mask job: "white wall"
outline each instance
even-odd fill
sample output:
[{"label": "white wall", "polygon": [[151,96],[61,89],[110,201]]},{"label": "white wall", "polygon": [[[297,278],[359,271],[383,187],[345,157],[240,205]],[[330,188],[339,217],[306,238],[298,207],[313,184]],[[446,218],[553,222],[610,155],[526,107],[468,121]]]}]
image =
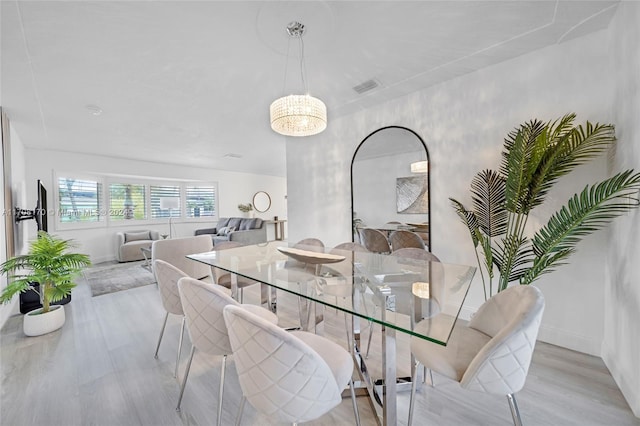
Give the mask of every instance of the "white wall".
[{"label": "white wall", "polygon": [[[484,168],[498,168],[504,136],[520,123],[535,118],[546,120],[555,119],[569,112],[576,112],[580,121],[611,122],[612,82],[610,66],[607,60],[608,32],[602,31],[558,45],[552,46],[406,96],[349,116],[332,119],[325,133],[300,140],[287,140],[287,149],[290,240],[295,241],[305,237],[319,237],[329,246],[350,239],[350,162],[356,147],[371,132],[382,127],[394,125],[410,128],[423,138],[429,150],[431,170],[431,227],[433,251],[444,262],[475,265],[476,261],[466,228],[458,220],[447,198],[454,197],[469,205],[469,184],[474,174]],[[606,244],[605,233],[601,232],[585,240],[569,264],[537,282],[545,295],[547,307],[539,338],[543,340],[591,354],[600,354],[603,335],[604,259],[601,248]],[[602,178],[605,167],[603,160],[590,165],[563,180],[560,188],[549,197],[547,206],[531,221],[542,221],[565,202],[567,196],[581,190],[586,183]],[[474,311],[483,301],[481,282],[477,277],[467,298],[466,313]]]},{"label": "white wall", "polygon": [[[636,210],[619,219],[610,229],[607,254],[607,278],[605,282],[604,315],[604,340],[602,346],[602,356],[636,416],[640,417],[640,235],[640,211]],[[624,2],[619,5],[617,13],[610,26],[610,48],[612,63],[612,75],[616,82],[613,108],[614,120],[617,125],[618,146],[613,165],[615,171],[632,168],[640,171],[640,54],[640,4],[636,2]]]},{"label": "white wall", "polygon": [[[36,180],[41,179],[48,191],[48,210],[54,209],[54,175],[55,171],[132,176],[162,179],[213,181],[218,182],[219,217],[244,215],[237,208],[238,203],[252,203],[253,195],[258,191],[265,191],[270,194],[272,201],[271,209],[264,213],[256,213],[256,217],[272,220],[274,215],[286,219],[286,179],[279,177],[251,174],[130,160],[118,159],[92,155],[68,153],[53,151],[26,149],[29,205],[35,205],[36,197]],[[168,221],[163,219],[147,225],[112,226],[78,230],[61,230],[55,228],[55,218],[49,216],[49,232],[54,233],[64,238],[71,238],[77,241],[79,251],[90,255],[92,262],[97,263],[115,259],[115,232],[124,229],[154,229],[168,234]],[[214,227],[215,221],[188,221],[175,218],[173,222],[174,237],[192,236],[196,229]],[[30,221],[29,226],[31,236],[35,235],[36,229],[35,221]],[[272,225],[267,229],[272,233]]]},{"label": "white wall", "polygon": [[[13,207],[19,207],[27,209],[32,209],[33,205],[27,204],[25,169],[25,149],[18,135],[12,127],[10,127],[10,140],[11,154],[10,158],[11,166],[11,191],[13,199]],[[25,224],[26,220],[22,222],[14,225],[15,245],[15,254],[24,254],[28,249],[28,238]],[[0,329],[4,324],[9,316],[19,312],[18,295],[11,302],[5,305],[0,305]],[[3,223],[2,228],[3,244],[3,253],[2,262],[6,261],[6,256],[4,240],[6,237]],[[0,288],[6,287],[6,277],[3,275]]]}]

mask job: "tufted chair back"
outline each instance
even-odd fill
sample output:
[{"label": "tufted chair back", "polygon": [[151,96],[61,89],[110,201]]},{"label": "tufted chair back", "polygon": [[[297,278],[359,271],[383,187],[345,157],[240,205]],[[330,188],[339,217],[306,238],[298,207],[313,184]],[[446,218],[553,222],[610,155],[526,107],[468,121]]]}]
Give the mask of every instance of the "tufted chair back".
[{"label": "tufted chair back", "polygon": [[543,295],[538,288],[530,285],[517,285],[500,292],[482,305],[467,326],[492,337],[490,341],[480,350],[470,363],[461,380],[461,386],[473,390],[503,395],[518,392],[524,385],[530,364],[545,304]]},{"label": "tufted chair back", "polygon": [[214,284],[209,284],[187,277],[179,280],[178,285],[187,322],[187,327],[192,344],[200,351],[214,355],[227,355],[232,353],[226,325],[224,321],[223,312],[224,307],[228,305],[238,306],[240,304],[226,294],[223,289]]},{"label": "tufted chair back", "polygon": [[182,271],[165,261],[159,260],[154,261],[154,268],[163,306],[167,312],[178,315],[184,315],[177,283],[180,279],[189,276]]},{"label": "tufted chair back", "polygon": [[391,248],[385,234],[378,230],[368,228],[364,228],[359,230],[361,240],[364,246],[370,251],[376,253],[391,253]]},{"label": "tufted chair back", "polygon": [[334,253],[333,250],[340,250],[358,252],[368,252],[368,250],[361,244],[353,242],[344,242],[334,247],[330,253]]},{"label": "tufted chair back", "polygon": [[277,421],[298,423],[316,419],[341,402],[341,391],[327,362],[304,341],[292,334],[239,307],[230,305],[223,309],[243,394],[255,409]]},{"label": "tufted chair back", "polygon": [[389,241],[393,251],[404,248],[416,248],[425,249],[425,245],[423,240],[420,236],[413,232],[405,230],[398,230],[392,232],[389,237]]}]

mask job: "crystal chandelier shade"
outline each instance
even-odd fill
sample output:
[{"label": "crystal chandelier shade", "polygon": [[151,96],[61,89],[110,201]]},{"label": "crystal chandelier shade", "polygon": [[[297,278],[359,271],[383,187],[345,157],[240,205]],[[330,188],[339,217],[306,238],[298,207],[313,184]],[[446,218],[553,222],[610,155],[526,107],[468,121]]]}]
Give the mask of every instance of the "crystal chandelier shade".
[{"label": "crystal chandelier shade", "polygon": [[[270,118],[271,128],[276,132],[283,135],[298,137],[315,135],[325,130],[327,126],[327,113],[326,106],[323,101],[308,94],[305,76],[304,53],[304,44],[302,38],[305,31],[304,25],[296,21],[289,23],[286,29],[291,39],[296,38],[300,41],[300,71],[305,95],[291,95],[280,97],[270,104]],[[287,74],[285,69],[285,84]]]},{"label": "crystal chandelier shade", "polygon": [[277,133],[288,136],[309,136],[317,134],[326,129],[327,125],[327,117],[326,106],[320,99],[307,95],[289,95],[278,99],[273,102],[270,107],[271,127]]}]

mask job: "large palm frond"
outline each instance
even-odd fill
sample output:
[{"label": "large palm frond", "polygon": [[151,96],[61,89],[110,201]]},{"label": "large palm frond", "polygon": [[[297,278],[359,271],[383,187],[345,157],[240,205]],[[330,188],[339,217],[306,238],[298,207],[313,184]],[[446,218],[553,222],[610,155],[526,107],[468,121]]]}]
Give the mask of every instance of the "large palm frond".
[{"label": "large palm frond", "polygon": [[502,162],[500,172],[506,180],[505,199],[505,207],[509,212],[519,213],[523,212],[524,204],[529,192],[529,183],[532,174],[531,165],[531,158],[536,148],[535,143],[538,137],[545,130],[545,124],[538,120],[534,120],[521,126],[516,131],[512,131],[505,140]]},{"label": "large palm frond", "polygon": [[475,176],[471,184],[471,190],[474,207],[474,211],[478,222],[478,225],[487,236],[492,238],[505,233],[507,226],[507,212],[504,207],[506,186],[504,178],[500,174],[495,171],[487,169],[482,171]]},{"label": "large palm frond", "polygon": [[574,115],[567,115],[561,122],[550,125],[549,129],[538,138],[547,144],[547,148],[536,167],[529,184],[529,192],[527,198],[523,202],[526,212],[543,203],[547,193],[560,177],[565,175],[578,166],[585,163],[608,149],[615,141],[615,131],[612,125],[594,124],[587,122],[585,127],[581,126],[566,128],[572,125]]},{"label": "large palm frond", "polygon": [[514,234],[509,234],[500,242],[496,243],[493,252],[494,261],[497,266],[501,274],[500,278],[499,291],[506,289],[509,283],[520,279],[525,274],[533,259],[533,253],[531,249],[530,242],[527,238]]},{"label": "large palm frond", "polygon": [[457,214],[460,219],[467,227],[470,233],[474,247],[477,247],[479,242],[478,234],[479,232],[479,225],[478,220],[474,212],[466,209],[463,204],[453,198],[449,198]]},{"label": "large palm frond", "polygon": [[[547,224],[536,233],[533,239],[533,251],[537,258],[549,258],[547,267],[552,267],[558,260],[563,260],[566,256],[557,259],[548,257],[552,254],[561,252],[570,254],[578,242],[585,236],[603,227],[616,217],[638,206],[639,201],[634,197],[640,189],[640,173],[635,173],[630,169],[592,186],[586,186],[582,192],[573,196],[559,211],[552,215]],[[539,274],[532,270],[525,278],[524,284],[528,284],[537,278]]]}]

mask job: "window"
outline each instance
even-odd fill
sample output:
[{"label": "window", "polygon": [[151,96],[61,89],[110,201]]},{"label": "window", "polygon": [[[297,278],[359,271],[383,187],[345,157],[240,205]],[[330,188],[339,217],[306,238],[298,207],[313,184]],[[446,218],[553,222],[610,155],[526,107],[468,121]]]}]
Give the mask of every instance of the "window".
[{"label": "window", "polygon": [[214,185],[196,186],[187,185],[185,189],[186,201],[186,215],[188,218],[207,217],[215,217],[216,193]]},{"label": "window", "polygon": [[181,217],[180,192],[180,186],[164,185],[151,185],[150,188],[151,212],[151,217],[155,219],[158,218]]},{"label": "window", "polygon": [[100,222],[104,220],[104,213],[102,210],[102,185],[99,181],[61,177],[58,180],[58,195],[59,219],[61,223],[83,223]]},{"label": "window", "polygon": [[145,185],[140,184],[112,183],[109,185],[110,205],[109,216],[111,220],[143,220],[147,219],[146,196]]}]

